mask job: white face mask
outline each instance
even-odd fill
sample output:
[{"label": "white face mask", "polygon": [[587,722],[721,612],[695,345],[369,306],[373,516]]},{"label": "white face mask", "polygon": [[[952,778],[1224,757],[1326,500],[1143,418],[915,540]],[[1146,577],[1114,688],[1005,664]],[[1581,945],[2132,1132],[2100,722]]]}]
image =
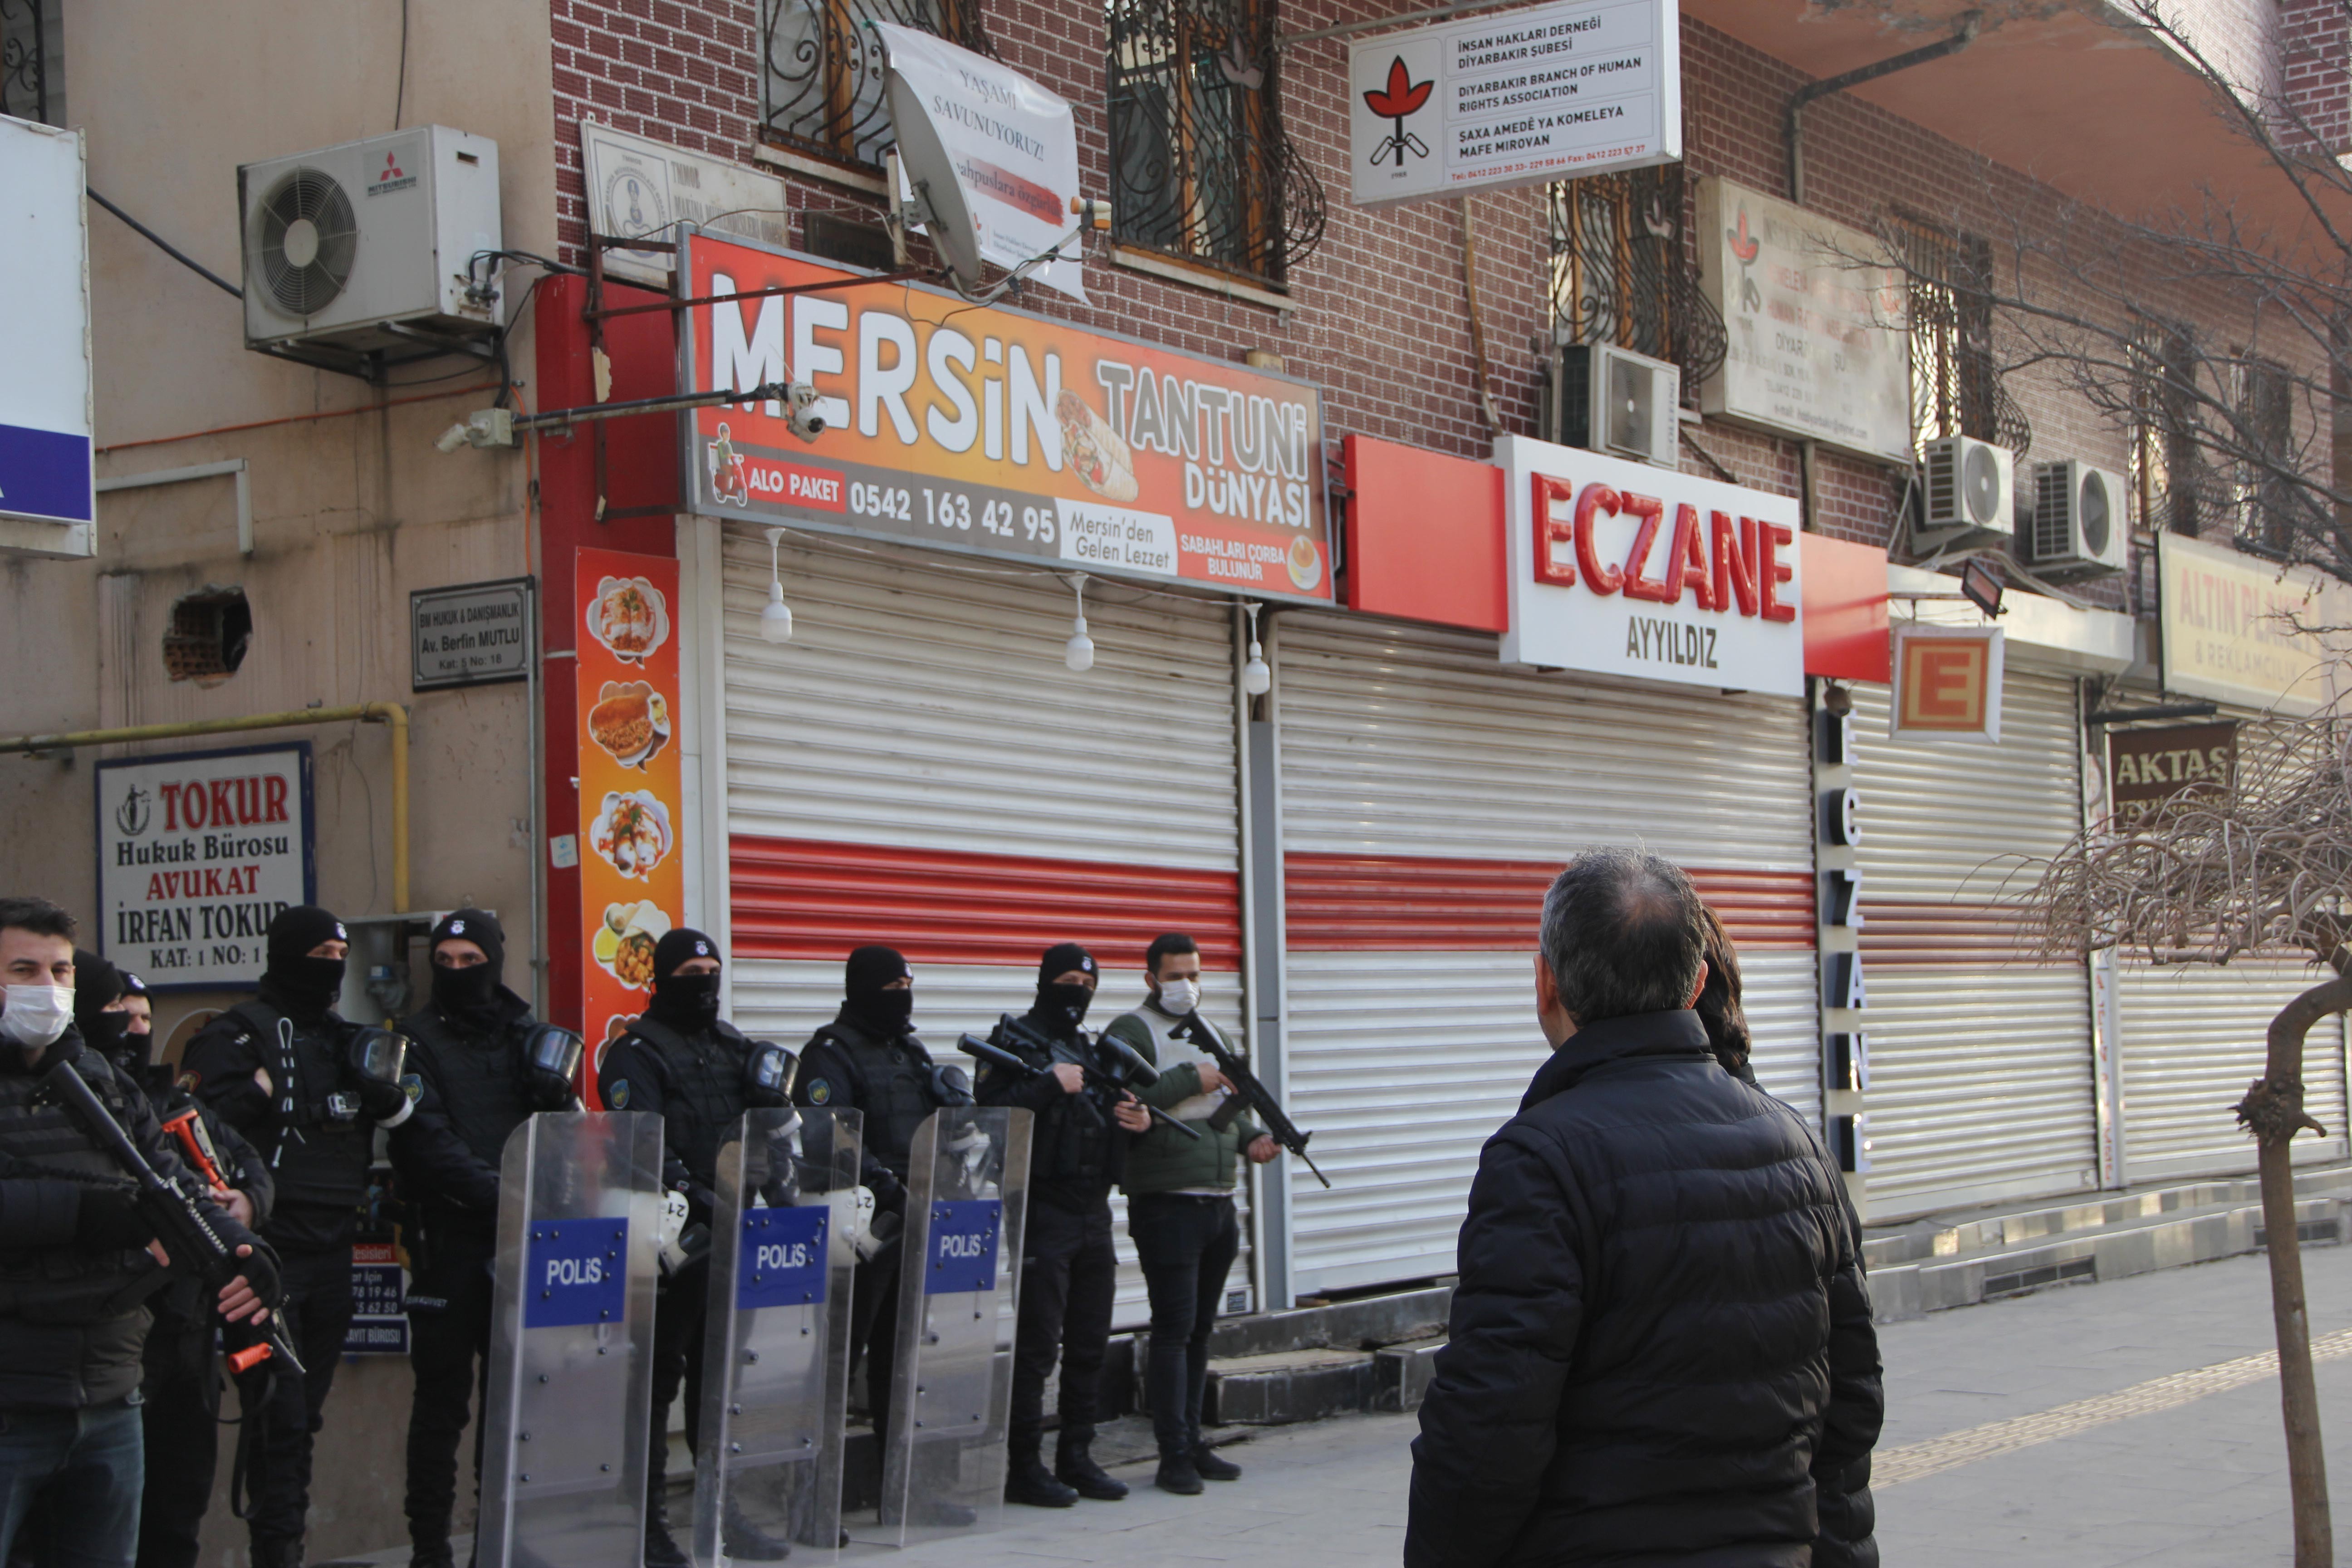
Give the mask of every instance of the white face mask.
[{"label": "white face mask", "polygon": [[1175,1016],[1187,1015],[1193,1011],[1200,999],[1200,987],[1197,979],[1184,978],[1162,982],[1159,994],[1159,1005],[1163,1011]]},{"label": "white face mask", "polygon": [[74,992],[71,987],[39,984],[12,984],[6,987],[5,1006],[0,1006],[0,1032],[20,1044],[37,1050],[44,1049],[60,1037],[71,1020]]}]

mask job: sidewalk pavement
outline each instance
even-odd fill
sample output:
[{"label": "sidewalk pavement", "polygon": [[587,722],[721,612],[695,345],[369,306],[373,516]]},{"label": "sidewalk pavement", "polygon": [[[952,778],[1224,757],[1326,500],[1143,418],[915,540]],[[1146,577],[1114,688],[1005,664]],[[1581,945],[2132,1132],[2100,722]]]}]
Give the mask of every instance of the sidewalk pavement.
[{"label": "sidewalk pavement", "polygon": [[[2293,1555],[2277,1382],[2261,1364],[2228,1365],[2272,1348],[2266,1259],[2254,1256],[1975,1307],[1881,1328],[1890,1412],[1881,1462],[1906,1479],[1879,1491],[1879,1543],[1889,1568],[2215,1568],[2291,1563]],[[938,1542],[890,1554],[909,1568],[1112,1563],[1129,1568],[1248,1563],[1297,1568],[1360,1568],[1400,1561],[1413,1416],[1357,1416],[1264,1432],[1225,1451],[1248,1469],[1243,1479],[1187,1500],[1157,1492],[1149,1464],[1118,1469],[1136,1492],[1120,1504],[1083,1503],[1068,1512],[1008,1509],[1005,1529],[988,1536]],[[2305,1252],[2313,1337],[2334,1354],[2317,1372],[2340,1533],[2352,1545],[2352,1247]],[[855,1547],[844,1563],[878,1560],[881,1549]]]}]

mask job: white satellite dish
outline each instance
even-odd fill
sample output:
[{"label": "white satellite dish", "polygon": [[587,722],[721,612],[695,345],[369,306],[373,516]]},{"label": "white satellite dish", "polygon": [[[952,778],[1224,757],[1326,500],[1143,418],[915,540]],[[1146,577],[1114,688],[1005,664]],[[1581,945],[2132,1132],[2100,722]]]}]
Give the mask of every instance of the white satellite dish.
[{"label": "white satellite dish", "polygon": [[951,157],[929,115],[924,110],[919,90],[895,68],[887,79],[887,99],[899,156],[908,182],[928,211],[927,233],[953,276],[967,289],[978,288],[982,272],[978,224],[954,171]]}]

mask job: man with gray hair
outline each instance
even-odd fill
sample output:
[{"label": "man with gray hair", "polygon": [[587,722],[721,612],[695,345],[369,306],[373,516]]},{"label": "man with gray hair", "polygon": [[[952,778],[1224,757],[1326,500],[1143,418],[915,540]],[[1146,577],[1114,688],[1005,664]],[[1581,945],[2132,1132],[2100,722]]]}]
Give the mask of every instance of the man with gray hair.
[{"label": "man with gray hair", "polygon": [[1557,877],[1547,895],[1536,973],[1537,1015],[1553,1054],[1538,1068],[1516,1116],[1485,1145],[1461,1237],[1450,1332],[1421,1414],[1403,1560],[1408,1568],[1642,1563],[1658,1568],[1875,1568],[1866,1483],[1884,1405],[1857,1225],[1836,1169],[1796,1113],[1720,1068],[1693,1005],[1705,981],[1703,906],[1685,874],[1658,857],[1601,849],[1580,856]]}]

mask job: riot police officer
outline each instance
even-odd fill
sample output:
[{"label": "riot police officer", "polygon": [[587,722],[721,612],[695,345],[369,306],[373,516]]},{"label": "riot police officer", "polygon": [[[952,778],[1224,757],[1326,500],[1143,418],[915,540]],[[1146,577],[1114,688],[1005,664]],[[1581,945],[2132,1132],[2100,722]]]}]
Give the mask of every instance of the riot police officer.
[{"label": "riot police officer", "polygon": [[[211,1500],[217,1463],[219,1385],[215,1365],[216,1317],[204,1307],[200,1281],[182,1276],[148,1300],[154,1317],[143,1354],[142,1426],[149,1461],[140,1510],[137,1568],[193,1568],[198,1560],[201,1524]],[[169,1065],[152,1063],[152,1019],[143,983],[97,954],[76,951],[75,1025],[86,1044],[101,1054],[129,1080],[142,1087],[183,1164],[206,1178],[210,1198],[248,1229],[267,1222],[275,1188],[258,1150],[180,1088]]]},{"label": "riot police officer", "polygon": [[845,1000],[835,1019],[819,1028],[803,1049],[794,1093],[795,1104],[820,1109],[855,1110],[862,1113],[861,1182],[875,1196],[875,1218],[854,1279],[850,1356],[866,1355],[867,1404],[877,1441],[886,1435],[888,1395],[894,1368],[899,1262],[897,1237],[903,1220],[911,1148],[918,1129],[938,1108],[971,1103],[970,1086],[960,1068],[935,1062],[911,1028],[912,973],[905,957],[888,946],[870,945],[854,950],[845,964]]},{"label": "riot police officer", "polygon": [[352,1241],[367,1187],[374,1127],[397,1127],[412,1114],[413,1103],[399,1081],[404,1042],[387,1031],[349,1024],[334,1012],[349,952],[344,927],[330,910],[308,905],[281,910],[267,928],[267,965],[253,999],[224,1011],[190,1041],[184,1057],[184,1081],[194,1096],[264,1152],[277,1186],[276,1204],[260,1234],[279,1252],[287,1296],[283,1317],[307,1372],[279,1374],[273,1357],[240,1381],[247,1420],[260,1419],[252,1451],[253,1510],[249,1521],[254,1568],[300,1568],[313,1447],[352,1314]]},{"label": "riot police officer", "polygon": [[[413,1568],[449,1568],[458,1443],[468,1419],[469,1401],[488,1378],[500,1163],[508,1137],[533,1112],[573,1109],[583,1043],[577,1035],[532,1019],[529,1004],[502,984],[505,934],[494,914],[468,907],[444,917],[429,935],[430,998],[399,1026],[411,1042],[404,1084],[416,1101],[416,1114],[390,1139],[392,1158],[415,1223],[407,1238],[413,1283],[406,1299],[415,1384],[408,1436],[405,1508],[411,1534]],[[478,1481],[482,1433],[478,1426],[474,1468]]]},{"label": "riot police officer", "polygon": [[[983,1063],[975,1088],[981,1104],[1024,1107],[1034,1114],[1010,1417],[1006,1500],[1046,1507],[1071,1507],[1079,1496],[1111,1501],[1126,1497],[1128,1487],[1104,1472],[1090,1455],[1098,1385],[1111,1324],[1117,1267],[1108,1196],[1121,1174],[1128,1135],[1150,1129],[1150,1114],[1132,1095],[1089,1079],[1085,1066],[1097,1060],[1097,1043],[1082,1026],[1098,981],[1097,963],[1081,945],[1066,942],[1048,950],[1040,963],[1034,1003],[1024,1016],[1001,1023],[990,1038],[1047,1073],[1032,1079]],[[1056,1460],[1051,1472],[1042,1463],[1043,1388],[1058,1355],[1062,1361]]]},{"label": "riot police officer", "polygon": [[[647,1008],[606,1051],[599,1068],[600,1095],[611,1110],[652,1112],[664,1118],[664,1186],[671,1199],[674,1230],[664,1237],[655,1324],[652,1429],[647,1462],[649,1492],[644,1557],[646,1568],[684,1568],[688,1560],[668,1531],[665,1474],[668,1411],[684,1385],[688,1446],[695,1447],[699,1436],[701,1358],[709,1274],[709,1229],[713,1215],[719,1151],[747,1109],[781,1107],[790,1102],[794,1061],[782,1047],[751,1040],[719,1017],[721,963],[716,943],[701,932],[681,927],[664,935],[656,946],[651,995]],[[723,1524],[726,1552],[738,1560],[775,1561],[787,1556],[790,1547],[750,1524],[731,1503]]]}]

